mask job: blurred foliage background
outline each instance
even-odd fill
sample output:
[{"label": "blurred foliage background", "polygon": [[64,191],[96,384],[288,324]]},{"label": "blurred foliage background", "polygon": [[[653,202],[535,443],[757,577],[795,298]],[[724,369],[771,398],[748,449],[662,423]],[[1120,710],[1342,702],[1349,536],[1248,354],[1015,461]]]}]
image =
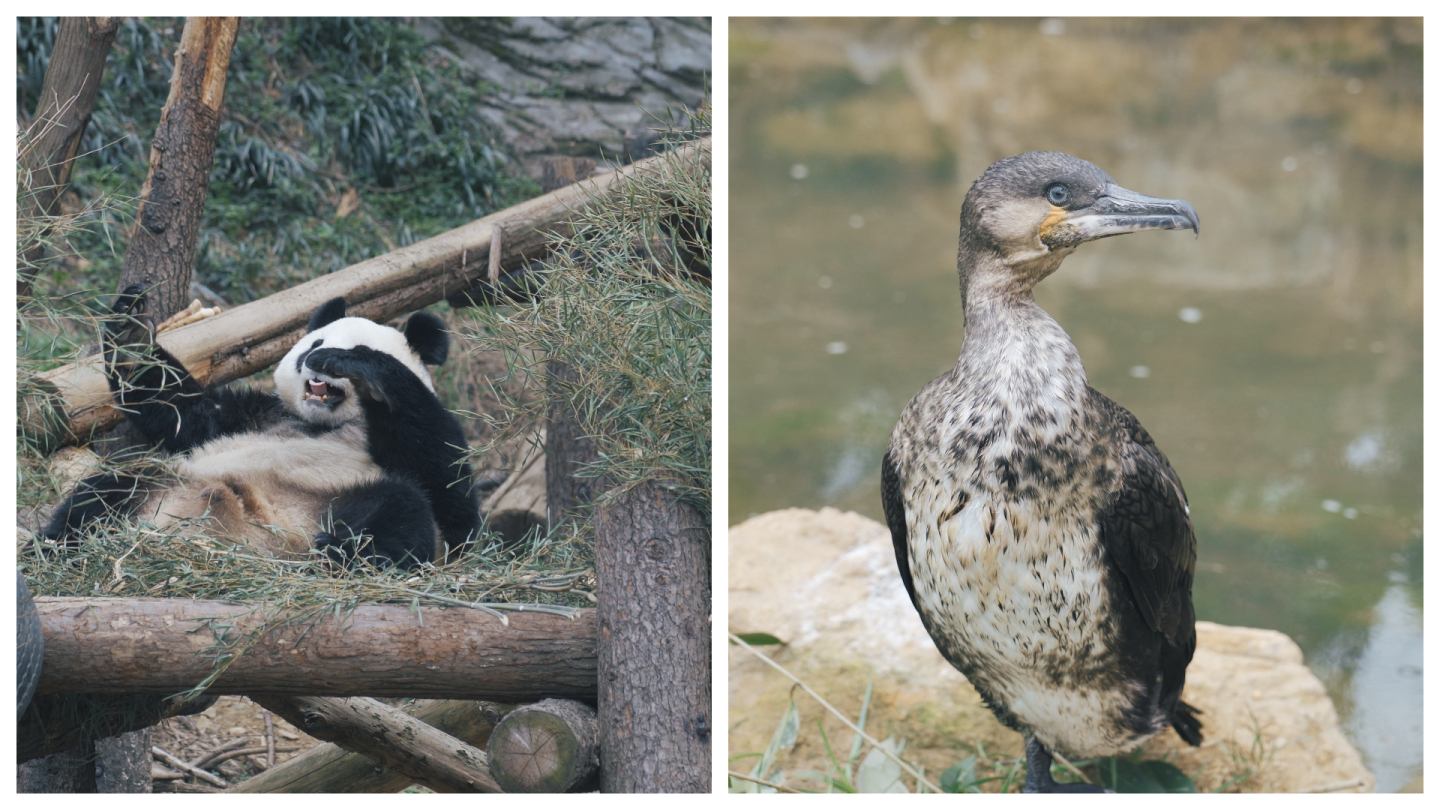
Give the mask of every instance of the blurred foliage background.
[{"label": "blurred foliage background", "polygon": [[[493,88],[471,80],[436,52],[408,22],[394,18],[243,19],[227,77],[226,96],[197,262],[196,279],[236,305],[454,227],[539,193],[534,182],[514,171],[477,110],[476,100]],[[83,214],[72,236],[75,257],[50,264],[50,278],[58,289],[114,289],[135,207],[124,202],[137,194],[145,178],[149,146],[167,94],[183,18],[127,18],[122,22],[106,65],[101,91],[62,210],[78,213],[91,201],[109,197],[111,204]],[[23,125],[34,110],[56,31],[55,18],[19,18],[17,29],[17,112]]]}]

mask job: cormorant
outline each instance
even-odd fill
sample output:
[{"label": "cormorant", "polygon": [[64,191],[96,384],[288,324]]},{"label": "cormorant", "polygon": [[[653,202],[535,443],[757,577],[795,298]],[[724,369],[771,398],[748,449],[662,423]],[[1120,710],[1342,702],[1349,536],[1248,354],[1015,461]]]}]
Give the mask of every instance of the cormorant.
[{"label": "cormorant", "polygon": [[1202,741],[1195,709],[1179,700],[1195,644],[1192,586],[1197,547],[1186,496],[1174,469],[1133,415],[1090,387],[1072,339],[1034,300],[1031,290],[1083,242],[1146,229],[1198,229],[1198,215],[1186,201],[1153,198],[1120,188],[1101,168],[1061,152],[1032,152],[999,160],[976,179],[962,206],[958,264],[965,320],[963,346],[955,368],[932,381],[909,402],[893,432],[882,470],[882,497],[902,579],[923,623],[942,654],[967,677],[1001,722],[1026,736],[1026,792],[1098,790],[1094,785],[1057,785],[1049,774],[1053,750],[1087,758],[1125,753],[1169,725],[1191,746]]}]

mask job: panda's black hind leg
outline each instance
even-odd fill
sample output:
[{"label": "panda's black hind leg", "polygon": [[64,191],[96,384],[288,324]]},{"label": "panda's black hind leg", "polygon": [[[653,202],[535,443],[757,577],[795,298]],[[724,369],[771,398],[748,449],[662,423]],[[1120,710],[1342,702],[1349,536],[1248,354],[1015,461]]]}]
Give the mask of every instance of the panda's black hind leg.
[{"label": "panda's black hind leg", "polygon": [[434,514],[426,495],[416,484],[402,478],[389,477],[345,491],[332,501],[328,529],[314,536],[314,547],[341,564],[350,565],[359,557],[381,566],[396,565],[411,568],[433,561],[436,536]]},{"label": "panda's black hind leg", "polygon": [[42,535],[47,539],[65,545],[74,545],[86,527],[109,517],[126,513],[137,503],[150,493],[142,479],[132,475],[112,474],[98,474],[83,479],[71,494],[56,509]]}]

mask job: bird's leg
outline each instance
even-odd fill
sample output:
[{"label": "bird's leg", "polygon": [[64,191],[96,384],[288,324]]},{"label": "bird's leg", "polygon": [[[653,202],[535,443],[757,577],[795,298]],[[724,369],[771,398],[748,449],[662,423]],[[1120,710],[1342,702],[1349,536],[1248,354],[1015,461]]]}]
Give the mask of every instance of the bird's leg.
[{"label": "bird's leg", "polygon": [[1082,783],[1062,784],[1055,782],[1050,772],[1053,759],[1051,754],[1034,736],[1025,737],[1027,770],[1023,793],[1106,793],[1113,792],[1101,786]]}]

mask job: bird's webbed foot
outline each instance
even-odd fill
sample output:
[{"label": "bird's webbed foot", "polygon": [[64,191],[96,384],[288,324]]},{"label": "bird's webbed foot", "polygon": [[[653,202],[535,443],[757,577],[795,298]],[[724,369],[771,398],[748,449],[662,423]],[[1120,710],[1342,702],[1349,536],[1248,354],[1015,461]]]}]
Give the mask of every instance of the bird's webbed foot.
[{"label": "bird's webbed foot", "polygon": [[1056,783],[1050,773],[1053,758],[1051,754],[1034,736],[1025,738],[1026,748],[1027,771],[1022,793],[1113,793],[1114,791],[1099,785],[1083,783]]}]

